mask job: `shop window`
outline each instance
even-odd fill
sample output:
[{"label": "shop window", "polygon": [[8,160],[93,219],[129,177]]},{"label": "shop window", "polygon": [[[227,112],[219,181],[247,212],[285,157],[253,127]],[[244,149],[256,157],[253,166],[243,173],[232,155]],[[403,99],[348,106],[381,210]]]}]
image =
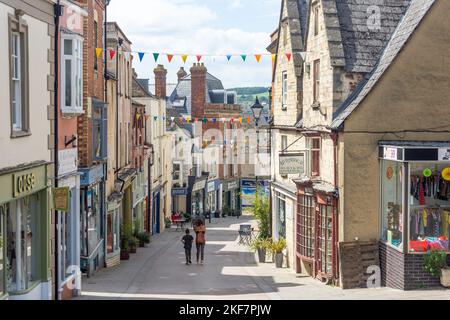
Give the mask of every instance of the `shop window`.
[{"label": "shop window", "polygon": [[109,253],[109,254],[114,252],[114,233],[113,216],[113,212],[109,212],[107,216],[107,253]]},{"label": "shop window", "polygon": [[100,185],[98,184],[93,187],[87,191],[87,206],[86,210],[87,214],[87,219],[86,223],[87,231],[87,244],[88,254],[92,253],[96,248],[101,239],[102,232],[101,221],[101,200]]},{"label": "shop window", "polygon": [[286,237],[286,200],[285,196],[281,194],[277,194],[276,198],[277,208],[277,226],[278,236],[285,239]]},{"label": "shop window", "polygon": [[6,283],[5,279],[6,275],[5,260],[5,256],[6,252],[5,247],[6,243],[5,234],[5,220],[6,210],[5,206],[0,206],[0,298],[5,292],[5,283]]},{"label": "shop window", "polygon": [[6,259],[7,263],[6,272],[7,289],[10,293],[29,289],[33,281],[35,281],[38,275],[38,267],[40,262],[39,241],[39,235],[38,228],[40,225],[38,196],[36,195],[13,201],[4,206],[4,210],[6,210]]},{"label": "shop window", "polygon": [[311,160],[311,176],[315,177],[320,176],[320,167],[321,147],[321,138],[311,138],[310,140]]},{"label": "shop window", "polygon": [[411,163],[409,167],[410,168],[409,191],[410,205],[409,224],[410,229],[409,232],[410,237],[409,246],[410,253],[425,252],[431,249],[444,250],[450,252],[449,242],[450,234],[450,182],[444,178],[446,170],[450,172],[450,168],[449,164],[424,163]]},{"label": "shop window", "polygon": [[317,246],[318,250],[318,266],[321,272],[325,274],[332,274],[332,265],[333,243],[333,207],[329,205],[320,205],[319,207],[318,224],[317,222],[318,230],[318,242]]},{"label": "shop window", "polygon": [[311,258],[315,258],[315,200],[314,196],[310,195],[300,195],[298,199],[298,206],[297,229],[297,249],[299,254],[304,257]]},{"label": "shop window", "polygon": [[381,168],[382,182],[382,202],[381,206],[382,212],[382,230],[381,239],[390,245],[402,251],[403,219],[403,204],[402,195],[403,173],[403,164],[396,162],[383,160]]},{"label": "shop window", "polygon": [[83,45],[82,39],[76,36],[65,34],[63,34],[63,43],[61,71],[62,90],[61,91],[61,110],[63,114],[81,114],[83,110]]}]

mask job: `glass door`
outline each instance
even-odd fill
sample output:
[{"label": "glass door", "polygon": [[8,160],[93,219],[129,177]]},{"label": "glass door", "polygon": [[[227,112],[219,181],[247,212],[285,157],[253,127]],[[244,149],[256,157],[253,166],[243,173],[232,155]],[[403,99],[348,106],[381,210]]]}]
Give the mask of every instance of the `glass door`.
[{"label": "glass door", "polygon": [[316,276],[324,278],[332,275],[333,247],[333,207],[330,205],[325,205],[319,204],[317,215],[318,213],[317,226],[317,247]]}]

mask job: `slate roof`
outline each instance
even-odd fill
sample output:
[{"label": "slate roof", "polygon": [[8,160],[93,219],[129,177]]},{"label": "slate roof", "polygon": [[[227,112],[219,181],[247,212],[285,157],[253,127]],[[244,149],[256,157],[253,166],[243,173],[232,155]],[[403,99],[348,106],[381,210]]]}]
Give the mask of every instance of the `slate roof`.
[{"label": "slate roof", "polygon": [[[191,75],[188,75],[183,78],[179,82],[171,94],[169,98],[169,106],[175,109],[182,114],[191,114]],[[229,103],[224,101],[224,94],[225,90],[221,80],[208,73],[206,75],[206,84],[205,88],[206,94],[206,103]]]},{"label": "slate roof", "polygon": [[391,38],[376,66],[370,74],[366,78],[338,109],[334,115],[334,119],[331,126],[334,129],[338,129],[343,124],[345,120],[360,104],[374,87],[393,62],[408,40],[414,32],[433,4],[434,4],[435,0],[413,0],[411,4],[403,18]]},{"label": "slate roof", "polygon": [[[351,72],[369,73],[373,69],[391,36],[410,4],[411,0],[384,0],[380,1],[368,0],[322,0],[323,9],[324,13],[332,65],[337,66],[344,67],[346,71]],[[379,10],[379,16],[382,23],[378,26],[376,17],[378,16],[377,7]]]},{"label": "slate roof", "polygon": [[176,125],[180,128],[187,130],[191,136],[192,138],[193,134],[193,131],[192,124],[189,124],[183,121],[180,121],[181,114],[175,109],[171,108],[167,108],[166,111],[166,117],[168,125],[167,128],[169,128],[169,125],[171,122],[173,116],[175,118],[174,121]]}]

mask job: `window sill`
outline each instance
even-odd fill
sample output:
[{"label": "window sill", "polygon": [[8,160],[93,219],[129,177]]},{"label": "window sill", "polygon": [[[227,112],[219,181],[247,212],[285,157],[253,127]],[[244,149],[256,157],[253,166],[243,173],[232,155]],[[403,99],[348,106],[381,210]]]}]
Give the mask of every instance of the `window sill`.
[{"label": "window sill", "polygon": [[281,111],[287,111],[287,107],[286,106],[282,106]]},{"label": "window sill", "polygon": [[79,116],[84,114],[84,111],[82,107],[81,108],[73,107],[62,107],[61,109],[61,113],[63,118],[70,118]]},{"label": "window sill", "polygon": [[11,134],[11,139],[15,139],[25,137],[31,136],[31,132],[29,131],[13,131]]}]

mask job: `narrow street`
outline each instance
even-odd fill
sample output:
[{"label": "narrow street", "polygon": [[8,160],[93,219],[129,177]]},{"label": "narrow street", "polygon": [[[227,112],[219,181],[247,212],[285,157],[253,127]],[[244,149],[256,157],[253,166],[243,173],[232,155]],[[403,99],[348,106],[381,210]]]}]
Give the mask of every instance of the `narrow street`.
[{"label": "narrow street", "polygon": [[193,265],[185,266],[184,253],[180,240],[183,233],[174,229],[168,230],[162,234],[153,238],[149,248],[139,248],[137,253],[132,255],[130,261],[122,261],[120,266],[109,269],[104,269],[88,279],[84,277],[82,283],[83,296],[76,298],[81,300],[124,299],[146,299],[159,300],[163,299],[212,300],[265,300],[306,299],[310,300],[337,299],[415,299],[450,300],[450,290],[403,291],[386,288],[345,290],[324,285],[309,277],[297,275],[288,269],[276,269],[273,263],[258,264],[255,256],[246,246],[238,245],[238,235],[239,223],[256,223],[248,217],[217,219],[211,224],[207,223],[207,241],[204,266],[195,264],[195,248],[193,252]]}]

